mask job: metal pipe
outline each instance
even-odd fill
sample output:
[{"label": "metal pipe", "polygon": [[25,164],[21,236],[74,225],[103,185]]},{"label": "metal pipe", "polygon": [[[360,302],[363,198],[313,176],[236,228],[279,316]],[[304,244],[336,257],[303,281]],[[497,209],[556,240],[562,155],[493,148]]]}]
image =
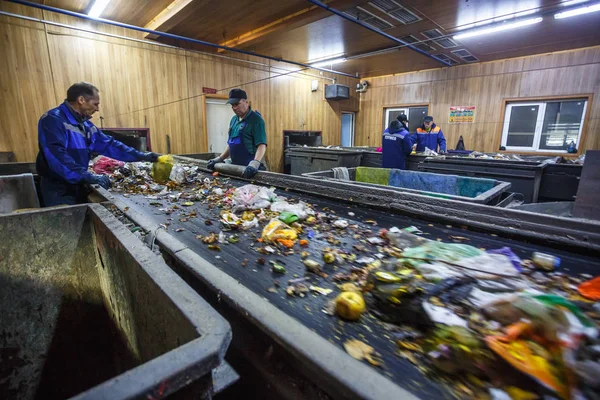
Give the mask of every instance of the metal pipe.
[{"label": "metal pipe", "polygon": [[[271,69],[284,71],[287,73],[291,71],[281,67],[273,66],[268,64],[217,54],[209,53],[197,50],[188,49],[151,40],[138,39],[120,35],[103,32],[91,29],[87,29],[70,25],[32,17],[25,16],[4,11],[0,11],[0,15],[49,25],[108,37],[135,42],[145,44],[179,50],[181,50],[192,53],[206,55],[211,57],[215,57],[264,67]],[[294,72],[300,75],[309,76],[314,78],[327,80],[335,82],[336,79],[302,72]],[[52,32],[47,32],[52,35],[77,36]]]},{"label": "metal pipe", "polygon": [[345,14],[339,10],[335,9],[320,1],[316,0],[306,0],[309,2],[349,21],[359,25],[371,31],[389,39],[397,43],[407,47],[419,53],[437,61],[447,66],[452,66],[452,64],[442,60],[437,57],[417,48],[409,43],[388,34],[378,29],[371,27],[357,19]]},{"label": "metal pipe", "polygon": [[149,29],[105,19],[99,18],[93,18],[85,14],[65,10],[58,8],[21,0],[8,0],[11,2],[61,14],[67,15],[92,21],[120,27],[124,28],[179,40],[181,40],[210,47],[222,49],[246,55],[268,59],[273,61],[282,62],[303,67],[336,74],[352,78],[358,78],[354,75],[328,69],[313,67],[307,64],[278,58],[251,52],[217,44],[187,37]]}]

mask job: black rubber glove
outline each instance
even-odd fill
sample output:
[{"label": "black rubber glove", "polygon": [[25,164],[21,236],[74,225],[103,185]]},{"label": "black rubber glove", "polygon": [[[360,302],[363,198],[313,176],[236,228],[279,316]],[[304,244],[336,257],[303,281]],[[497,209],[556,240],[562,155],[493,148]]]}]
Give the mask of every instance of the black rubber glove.
[{"label": "black rubber glove", "polygon": [[99,185],[102,187],[107,190],[112,186],[112,184],[109,177],[105,175],[101,175],[91,174],[89,178],[86,181],[86,183]]},{"label": "black rubber glove", "polygon": [[242,175],[242,178],[250,179],[254,177],[258,171],[260,167],[260,162],[256,160],[252,160],[248,165],[244,171]]},{"label": "black rubber glove", "polygon": [[160,154],[155,153],[151,152],[146,152],[148,153],[144,153],[144,156],[143,161],[153,162],[157,162],[160,155]]},{"label": "black rubber glove", "polygon": [[207,166],[208,169],[213,170],[215,169],[215,165],[223,162],[223,160],[220,156],[218,157],[217,157],[208,161]]}]

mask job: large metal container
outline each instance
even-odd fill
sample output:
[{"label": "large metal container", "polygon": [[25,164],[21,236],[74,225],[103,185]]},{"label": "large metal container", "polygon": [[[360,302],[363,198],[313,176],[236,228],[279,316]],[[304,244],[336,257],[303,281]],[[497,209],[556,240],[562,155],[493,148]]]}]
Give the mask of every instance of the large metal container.
[{"label": "large metal container", "polygon": [[219,384],[213,385],[212,373],[226,367],[223,358],[231,339],[231,330],[229,324],[103,206],[95,204],[48,209],[0,217],[0,332],[0,399],[66,398],[105,399],[159,398],[176,393],[188,398],[212,393]]},{"label": "large metal container", "polygon": [[434,158],[430,157],[425,159],[418,167],[420,171],[442,174],[448,174],[493,179],[511,183],[512,191],[523,194],[525,203],[533,203],[538,201],[541,180],[543,171],[546,166],[544,163],[521,161],[505,160],[492,160],[468,158]]},{"label": "large metal container", "polygon": [[[503,195],[511,187],[510,183],[487,179],[464,177],[413,171],[406,171],[391,169],[362,167],[348,169],[349,178],[352,183],[360,187],[388,188],[396,191],[426,195],[433,197],[449,199],[481,204],[496,205],[501,201]],[[322,178],[336,180],[332,170],[323,171],[303,174],[303,176],[322,179]],[[368,179],[369,175],[384,179],[379,182],[375,179]]]},{"label": "large metal container", "polygon": [[321,171],[337,167],[345,167],[350,168],[359,166],[361,161],[362,151],[351,151],[339,149],[336,150],[332,149],[308,147],[290,147],[287,154],[291,159],[291,175],[301,175],[305,173]]}]

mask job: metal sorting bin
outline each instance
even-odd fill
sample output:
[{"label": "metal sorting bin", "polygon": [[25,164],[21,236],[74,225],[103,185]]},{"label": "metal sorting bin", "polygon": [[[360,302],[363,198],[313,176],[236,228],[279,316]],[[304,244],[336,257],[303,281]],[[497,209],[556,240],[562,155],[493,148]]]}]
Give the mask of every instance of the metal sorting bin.
[{"label": "metal sorting bin", "polygon": [[547,164],[542,175],[539,193],[539,200],[548,201],[574,201],[578,188],[583,165],[569,164]]},{"label": "metal sorting bin", "polygon": [[[414,193],[435,197],[489,205],[497,205],[502,199],[504,207],[506,204],[504,194],[511,187],[511,183],[488,179],[464,177],[452,175],[437,174],[422,172],[379,168],[360,167],[348,169],[350,181],[358,186],[365,187],[389,188],[396,191]],[[335,179],[333,170],[323,171],[303,174],[304,177]]]},{"label": "metal sorting bin", "polygon": [[66,398],[73,396],[78,399],[156,399],[172,394],[187,398],[214,393],[222,383],[212,376],[222,376],[222,370],[230,367],[222,360],[231,340],[231,330],[228,323],[102,205],[97,204],[55,208],[0,216],[0,358],[0,399]]},{"label": "metal sorting bin", "polygon": [[430,158],[424,158],[422,163],[418,166],[419,171],[429,172],[441,174],[448,174],[493,179],[511,183],[511,188],[513,192],[522,193],[525,203],[533,203],[538,201],[541,181],[543,171],[547,164],[535,162],[507,160],[492,160],[468,158]]},{"label": "metal sorting bin", "polygon": [[288,155],[291,159],[291,175],[301,175],[305,173],[321,171],[337,167],[345,167],[350,168],[359,166],[361,162],[362,151],[351,151],[340,149],[332,149],[308,147],[291,147],[287,150]]}]

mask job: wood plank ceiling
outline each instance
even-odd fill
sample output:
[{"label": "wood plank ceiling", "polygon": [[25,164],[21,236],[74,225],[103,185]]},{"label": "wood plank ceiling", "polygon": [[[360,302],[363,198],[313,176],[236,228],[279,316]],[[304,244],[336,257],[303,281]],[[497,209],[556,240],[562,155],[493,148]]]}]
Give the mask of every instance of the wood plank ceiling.
[{"label": "wood plank ceiling", "polygon": [[[302,0],[238,0],[234,2],[211,0],[111,0],[102,17],[140,26],[147,25],[154,29],[276,57],[307,63],[339,57],[349,58],[346,62],[333,66],[336,70],[367,77],[439,67],[441,63],[407,48],[398,47],[397,43]],[[332,7],[356,16],[358,11],[363,21],[375,25],[389,35],[415,43],[430,54],[446,56],[460,64],[508,58],[590,46],[600,44],[597,28],[600,24],[600,12],[559,20],[553,19],[553,13],[565,8],[565,0],[333,0],[326,2]],[[447,39],[471,24],[482,22],[497,23],[492,19],[513,16],[518,13],[530,13],[525,18],[541,15],[545,18],[541,23],[497,34],[456,40],[430,39],[425,34],[442,35]],[[48,0],[45,4],[85,13],[91,6],[91,0]],[[364,56],[369,53],[390,49],[382,54]],[[148,24],[162,12],[159,19]],[[205,51],[216,51],[210,48],[201,48]],[[160,41],[173,42],[159,37]]]}]

